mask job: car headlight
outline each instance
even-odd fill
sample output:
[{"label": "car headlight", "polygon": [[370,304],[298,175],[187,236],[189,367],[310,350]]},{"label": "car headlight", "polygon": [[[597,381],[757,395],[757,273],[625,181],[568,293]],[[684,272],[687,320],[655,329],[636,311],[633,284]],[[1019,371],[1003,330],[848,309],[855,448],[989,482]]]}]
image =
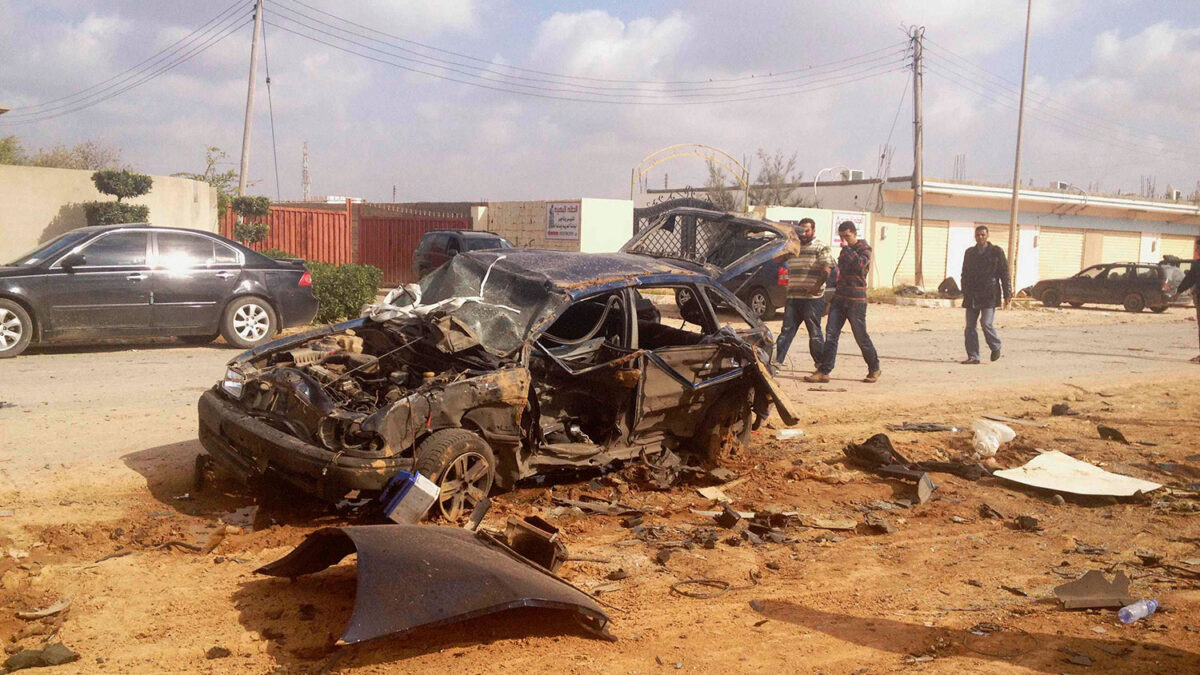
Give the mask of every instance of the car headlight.
[{"label": "car headlight", "polygon": [[242,373],[232,368],[228,368],[221,383],[221,387],[226,393],[235,398],[239,399],[243,396],[245,377]]}]

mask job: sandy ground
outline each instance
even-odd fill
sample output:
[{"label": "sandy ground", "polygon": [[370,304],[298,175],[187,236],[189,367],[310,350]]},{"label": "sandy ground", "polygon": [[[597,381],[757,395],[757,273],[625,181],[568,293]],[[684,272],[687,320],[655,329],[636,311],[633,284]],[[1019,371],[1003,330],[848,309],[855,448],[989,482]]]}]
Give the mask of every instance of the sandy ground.
[{"label": "sandy ground", "polygon": [[[196,399],[221,373],[230,349],[164,344],[42,349],[0,365],[0,424],[0,509],[13,512],[0,518],[0,635],[9,649],[36,646],[51,633],[82,656],[54,672],[500,672],[522,668],[577,673],[714,672],[1200,672],[1200,594],[1193,579],[1142,564],[1134,552],[1156,552],[1172,563],[1200,557],[1199,503],[1178,489],[1145,502],[1065,499],[987,478],[974,482],[940,473],[930,503],[897,508],[915,489],[844,465],[841,448],[902,421],[936,421],[965,427],[983,412],[997,413],[1047,426],[1015,426],[1019,436],[997,458],[1006,466],[1020,465],[1042,449],[1056,449],[1116,471],[1179,488],[1200,480],[1200,367],[1186,362],[1196,352],[1196,325],[1185,308],[1158,315],[1095,310],[1016,310],[1000,313],[1005,358],[983,366],[961,366],[961,311],[871,305],[869,319],[883,361],[884,379],[874,386],[857,381],[866,370],[847,334],[833,382],[816,392],[798,378],[807,371],[803,335],[781,380],[804,411],[802,441],[778,441],[766,427],[727,465],[748,480],[726,490],[740,510],[793,509],[806,516],[850,516],[861,524],[848,532],[791,526],[789,543],[756,545],[722,539],[714,549],[677,549],[664,565],[653,561],[656,551],[711,523],[690,510],[713,507],[687,484],[659,493],[601,478],[593,488],[586,478],[502,494],[484,525],[500,526],[509,515],[543,514],[561,526],[572,554],[606,562],[567,562],[561,575],[586,590],[599,586],[618,567],[631,575],[599,598],[610,605],[617,644],[592,639],[559,616],[521,611],[351,647],[332,647],[353,607],[354,569],[350,564],[293,583],[256,576],[252,570],[285,554],[314,528],[346,521],[298,506],[295,499],[191,491]],[[1091,569],[1126,572],[1137,596],[1157,598],[1164,608],[1146,620],[1124,627],[1110,610],[1064,611],[1052,600],[1052,587]],[[583,492],[617,495],[626,503],[657,509],[645,519],[658,538],[640,541],[614,517],[554,514],[549,499]],[[970,449],[969,432],[888,432],[899,450],[913,459],[946,459]],[[703,601],[672,594],[671,584],[698,577],[728,581],[736,589]],[[58,620],[21,621],[14,612],[49,605],[62,596],[72,604]],[[207,554],[164,543],[206,544],[228,523],[237,526]],[[1099,440],[1095,424],[1118,426],[1133,445]],[[889,520],[896,531],[880,535],[863,524],[869,511]],[[1029,533],[1009,526],[1016,515],[1033,515],[1044,529]],[[1050,417],[1050,405],[1066,401],[1080,416]],[[211,647],[227,648],[228,657],[206,659]],[[1006,518],[981,517],[985,502]]]}]

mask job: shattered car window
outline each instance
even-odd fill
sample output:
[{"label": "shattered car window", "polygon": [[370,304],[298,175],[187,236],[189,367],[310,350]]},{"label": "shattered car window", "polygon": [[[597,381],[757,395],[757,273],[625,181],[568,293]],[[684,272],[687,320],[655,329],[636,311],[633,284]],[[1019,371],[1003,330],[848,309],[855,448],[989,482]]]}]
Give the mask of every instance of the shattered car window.
[{"label": "shattered car window", "polygon": [[565,295],[550,286],[545,278],[535,273],[506,263],[503,254],[498,251],[458,255],[420,281],[421,304],[430,305],[456,298],[474,298],[455,307],[451,304],[446,313],[465,324],[489,350],[498,353],[509,353],[519,348],[528,334],[545,320],[565,299]]},{"label": "shattered car window", "polygon": [[670,213],[639,242],[627,252],[652,256],[685,260],[725,268],[751,252],[779,237],[777,233],[768,228],[729,218],[712,218],[686,213]]}]

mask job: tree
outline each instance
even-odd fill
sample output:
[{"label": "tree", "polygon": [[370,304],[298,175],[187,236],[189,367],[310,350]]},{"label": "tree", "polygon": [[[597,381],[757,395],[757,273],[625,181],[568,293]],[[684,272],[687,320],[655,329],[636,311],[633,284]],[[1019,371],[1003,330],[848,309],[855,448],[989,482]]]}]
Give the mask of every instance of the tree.
[{"label": "tree", "polygon": [[239,221],[234,228],[234,234],[236,238],[246,244],[254,244],[265,240],[269,233],[269,225],[260,221],[269,215],[270,209],[270,200],[266,197],[237,196],[232,198],[231,205],[234,211],[239,216]]},{"label": "tree", "polygon": [[719,209],[725,211],[736,211],[739,201],[737,193],[733,189],[732,183],[723,168],[711,160],[707,160],[708,178],[705,185],[708,199]]},{"label": "tree", "polygon": [[796,171],[797,156],[795,152],[786,160],[781,150],[772,155],[768,155],[765,150],[760,148],[757,155],[762,165],[753,184],[750,188],[750,200],[754,205],[807,206],[811,203],[804,198],[794,194],[803,177],[803,173]]},{"label": "tree", "polygon": [[23,165],[28,163],[28,159],[19,139],[15,134],[0,138],[0,164],[17,165]]},{"label": "tree", "polygon": [[59,144],[47,149],[41,149],[26,162],[31,166],[85,170],[121,169],[121,151],[117,148],[93,141],[86,141],[71,147]]},{"label": "tree", "polygon": [[218,196],[218,213],[224,215],[234,196],[239,177],[238,171],[231,169],[221,172],[217,170],[217,165],[228,156],[216,146],[211,146],[206,149],[205,160],[205,169],[203,173],[182,172],[170,174],[175,177],[180,177],[205,182],[217,190]]},{"label": "tree", "polygon": [[116,197],[116,202],[93,201],[83,204],[89,225],[115,224],[148,221],[149,206],[123,203],[122,199],[141,196],[149,192],[153,184],[153,180],[149,175],[133,173],[127,170],[101,170],[93,173],[92,179],[99,192]]}]

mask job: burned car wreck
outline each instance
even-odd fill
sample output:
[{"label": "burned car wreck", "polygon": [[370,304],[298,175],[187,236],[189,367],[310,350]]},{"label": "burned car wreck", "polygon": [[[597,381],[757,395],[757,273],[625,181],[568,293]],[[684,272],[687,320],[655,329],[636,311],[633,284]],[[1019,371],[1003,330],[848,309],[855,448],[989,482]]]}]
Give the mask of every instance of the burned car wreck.
[{"label": "burned car wreck", "polygon": [[[225,378],[200,398],[199,437],[208,454],[244,481],[271,473],[325,500],[335,501],[356,490],[362,497],[379,493],[399,470],[420,472],[440,486],[434,513],[454,521],[466,514],[495,487],[508,488],[521,479],[563,468],[603,466],[671,451],[690,454],[696,463],[714,463],[775,405],[785,422],[795,423],[795,412],[772,378],[769,363],[771,333],[692,254],[661,245],[651,253],[586,254],[533,250],[480,251],[461,254],[416,284],[395,291],[360,319],[263,345],[230,361]],[[727,228],[728,237],[753,236],[758,246],[742,257],[741,266],[751,266],[777,255],[788,243],[783,231],[756,226]],[[694,298],[679,318],[664,322],[647,297],[672,297],[681,289]],[[746,328],[722,327],[716,306],[731,308]]]}]

